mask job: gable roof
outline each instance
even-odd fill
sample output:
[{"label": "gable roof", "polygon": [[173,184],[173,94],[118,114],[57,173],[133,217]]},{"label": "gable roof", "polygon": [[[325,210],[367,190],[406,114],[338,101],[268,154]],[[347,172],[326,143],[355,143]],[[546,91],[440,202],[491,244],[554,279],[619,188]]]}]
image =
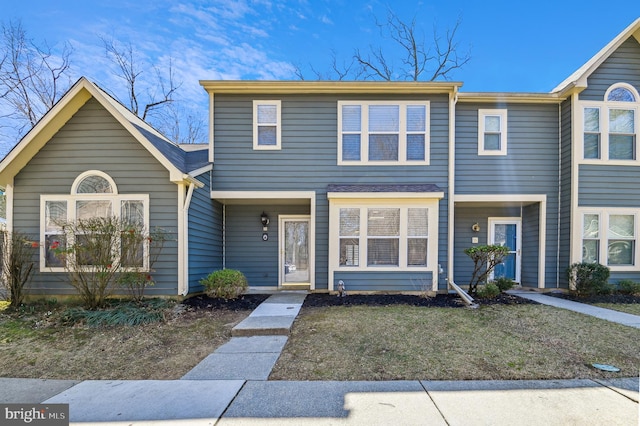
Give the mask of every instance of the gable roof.
[{"label": "gable roof", "polygon": [[550,93],[557,93],[564,94],[570,92],[575,88],[582,89],[587,87],[587,78],[614,52],[627,40],[633,36],[640,44],[640,18],[638,18],[602,49],[586,63],[553,89]]},{"label": "gable roof", "polygon": [[93,98],[101,104],[156,160],[168,170],[171,182],[193,182],[200,187],[200,182],[196,181],[189,173],[205,168],[209,163],[202,160],[207,158],[208,152],[206,148],[188,153],[130,111],[101,88],[82,76],[53,107],[41,119],[0,162],[0,187],[5,187],[13,178],[72,117],[89,99]]}]

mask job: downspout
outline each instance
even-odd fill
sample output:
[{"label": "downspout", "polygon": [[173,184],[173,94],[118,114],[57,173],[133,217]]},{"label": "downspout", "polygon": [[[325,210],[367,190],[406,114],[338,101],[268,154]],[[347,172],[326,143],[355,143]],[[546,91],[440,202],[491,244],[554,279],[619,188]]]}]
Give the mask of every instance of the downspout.
[{"label": "downspout", "polygon": [[558,152],[559,156],[558,166],[558,197],[557,204],[558,202],[557,213],[557,242],[556,265],[556,288],[559,288],[560,264],[560,250],[561,238],[560,234],[561,230],[561,225],[562,183],[562,102],[558,106],[558,132],[559,148]]},{"label": "downspout", "polygon": [[178,294],[184,296],[188,294],[189,287],[188,280],[188,211],[195,186],[194,182],[190,182],[185,195],[185,183],[180,183],[178,187],[179,206],[178,207]]},{"label": "downspout", "polygon": [[448,238],[447,242],[448,246],[447,251],[447,289],[453,281],[454,267],[453,257],[454,253],[454,216],[455,200],[454,201],[455,188],[455,109],[458,99],[457,87],[450,93],[449,98],[449,157],[448,166],[449,170],[448,175]]}]

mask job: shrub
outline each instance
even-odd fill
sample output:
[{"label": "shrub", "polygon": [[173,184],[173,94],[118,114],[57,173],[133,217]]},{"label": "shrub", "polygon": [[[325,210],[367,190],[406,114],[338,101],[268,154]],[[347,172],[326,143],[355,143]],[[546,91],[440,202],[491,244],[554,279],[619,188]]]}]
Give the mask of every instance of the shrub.
[{"label": "shrub", "polygon": [[472,259],[474,263],[474,267],[471,279],[469,285],[469,294],[473,295],[477,294],[477,288],[480,283],[485,283],[492,270],[499,264],[503,262],[504,258],[508,255],[509,249],[506,247],[498,245],[484,245],[482,246],[476,246],[465,249],[464,253]]},{"label": "shrub", "polygon": [[610,274],[609,268],[598,263],[581,262],[572,264],[567,270],[567,274],[569,282],[570,288],[576,295],[584,297],[596,294],[605,294],[611,291],[611,287],[607,284]]},{"label": "shrub", "polygon": [[0,278],[10,304],[14,308],[20,306],[23,302],[26,295],[26,285],[32,275],[34,267],[34,263],[33,258],[37,251],[39,244],[30,240],[26,235],[18,231],[11,233],[4,231],[0,231]]},{"label": "shrub", "polygon": [[247,290],[248,286],[246,278],[242,272],[231,269],[224,269],[222,270],[214,271],[205,278],[199,281],[206,289],[206,294],[212,297],[227,299],[234,299],[238,297]]},{"label": "shrub", "polygon": [[627,294],[631,295],[636,294],[640,294],[640,283],[635,282],[631,280],[622,280],[618,282],[617,291],[622,294]]},{"label": "shrub", "polygon": [[490,299],[498,296],[501,292],[500,288],[493,282],[490,282],[485,285],[478,288],[477,293],[478,298],[485,299]]},{"label": "shrub", "polygon": [[509,290],[514,287],[515,283],[512,279],[505,277],[500,277],[496,279],[493,282],[499,289],[502,292]]}]

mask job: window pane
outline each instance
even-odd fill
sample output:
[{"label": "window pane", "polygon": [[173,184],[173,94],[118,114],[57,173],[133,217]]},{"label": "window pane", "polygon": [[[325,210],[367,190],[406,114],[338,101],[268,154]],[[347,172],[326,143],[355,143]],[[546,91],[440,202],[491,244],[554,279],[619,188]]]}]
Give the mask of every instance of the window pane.
[{"label": "window pane", "polygon": [[[75,236],[76,243],[75,246],[76,261],[81,265],[92,266],[92,265],[105,267],[113,262],[112,259],[114,245],[110,234],[101,234],[96,233],[89,235],[80,234]],[[107,264],[100,264],[105,262]]]},{"label": "window pane", "polygon": [[408,240],[408,266],[427,266],[427,239],[422,239],[412,238]]},{"label": "window pane", "polygon": [[428,209],[424,208],[408,208],[408,223],[407,236],[428,236]]},{"label": "window pane", "polygon": [[426,107],[423,105],[407,105],[407,131],[412,132],[424,132],[426,129]]},{"label": "window pane", "polygon": [[340,266],[359,266],[359,240],[352,238],[341,238],[340,241]]},{"label": "window pane", "polygon": [[631,160],[635,159],[635,136],[631,135],[618,135],[610,134],[609,139],[609,158],[614,159]]},{"label": "window pane", "polygon": [[583,240],[583,247],[582,262],[599,262],[599,240]]},{"label": "window pane", "polygon": [[634,251],[635,241],[631,240],[608,240],[608,265],[634,265]]},{"label": "window pane", "polygon": [[584,136],[584,159],[600,159],[600,134],[590,133],[586,133]]},{"label": "window pane", "polygon": [[342,161],[358,161],[362,158],[360,154],[361,150],[360,144],[361,136],[358,134],[343,134],[342,139]]},{"label": "window pane", "polygon": [[258,124],[277,124],[277,105],[257,105],[257,113],[258,115],[257,120]]},{"label": "window pane", "polygon": [[500,120],[500,116],[495,116],[487,115],[489,116],[485,116],[485,132],[500,132],[501,130]]},{"label": "window pane", "polygon": [[121,216],[122,220],[129,224],[141,227],[145,226],[144,221],[144,205],[142,201],[127,200],[122,202],[121,209]]},{"label": "window pane", "polygon": [[84,178],[77,186],[76,193],[80,194],[87,193],[113,193],[113,189],[109,183],[106,179],[100,176],[95,175],[91,175]]},{"label": "window pane", "polygon": [[399,132],[399,105],[371,105],[369,108],[369,132]]},{"label": "window pane", "polygon": [[633,215],[609,215],[609,230],[608,237],[613,239],[618,238],[633,238],[635,225]]},{"label": "window pane", "polygon": [[369,137],[369,161],[398,161],[398,135],[393,135],[371,134]]},{"label": "window pane", "polygon": [[367,262],[368,266],[399,266],[399,241],[396,237],[390,239],[368,239],[367,246]]},{"label": "window pane", "polygon": [[500,134],[498,133],[485,133],[484,138],[484,149],[487,150],[492,150],[499,151],[501,148]]},{"label": "window pane", "polygon": [[599,132],[600,130],[599,108],[585,108],[584,113],[584,132]]},{"label": "window pane", "polygon": [[425,136],[422,134],[408,134],[407,137],[407,160],[412,161],[425,161]]},{"label": "window pane", "polygon": [[76,208],[76,218],[79,220],[84,220],[92,218],[101,217],[108,217],[112,216],[112,210],[110,201],[98,200],[93,200],[91,201],[77,201]]},{"label": "window pane", "polygon": [[65,222],[67,219],[67,201],[45,201],[45,232],[55,232],[63,230],[60,224]]},{"label": "window pane", "polygon": [[258,145],[271,146],[277,146],[277,135],[276,126],[258,126]]},{"label": "window pane", "polygon": [[344,105],[342,108],[342,132],[357,132],[361,131],[361,105]]},{"label": "window pane", "polygon": [[612,109],[611,108],[610,112],[610,121],[609,125],[610,133],[634,134],[634,110]]},{"label": "window pane", "polygon": [[625,88],[619,87],[614,89],[608,94],[607,101],[631,102],[635,102],[635,98],[631,91]]},{"label": "window pane", "polygon": [[368,209],[368,236],[399,236],[400,227],[399,223],[400,213],[400,209],[394,208],[383,208],[381,209]]},{"label": "window pane", "polygon": [[340,236],[359,236],[359,232],[360,208],[344,208],[340,210],[340,228],[339,232]]},{"label": "window pane", "polygon": [[583,238],[599,238],[599,215],[595,214],[584,214],[583,231]]},{"label": "window pane", "polygon": [[64,262],[60,258],[55,255],[56,250],[64,250],[66,247],[66,239],[65,235],[58,235],[55,234],[51,235],[45,235],[45,267],[64,267]]}]

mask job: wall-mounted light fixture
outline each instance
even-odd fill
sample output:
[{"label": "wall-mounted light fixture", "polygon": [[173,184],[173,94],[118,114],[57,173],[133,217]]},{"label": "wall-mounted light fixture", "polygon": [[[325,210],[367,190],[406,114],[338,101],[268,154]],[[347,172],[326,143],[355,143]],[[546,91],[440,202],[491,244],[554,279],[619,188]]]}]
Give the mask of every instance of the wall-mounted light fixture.
[{"label": "wall-mounted light fixture", "polygon": [[471,229],[475,232],[479,232],[480,231],[480,227],[479,223],[476,222],[476,223],[472,225]]}]

